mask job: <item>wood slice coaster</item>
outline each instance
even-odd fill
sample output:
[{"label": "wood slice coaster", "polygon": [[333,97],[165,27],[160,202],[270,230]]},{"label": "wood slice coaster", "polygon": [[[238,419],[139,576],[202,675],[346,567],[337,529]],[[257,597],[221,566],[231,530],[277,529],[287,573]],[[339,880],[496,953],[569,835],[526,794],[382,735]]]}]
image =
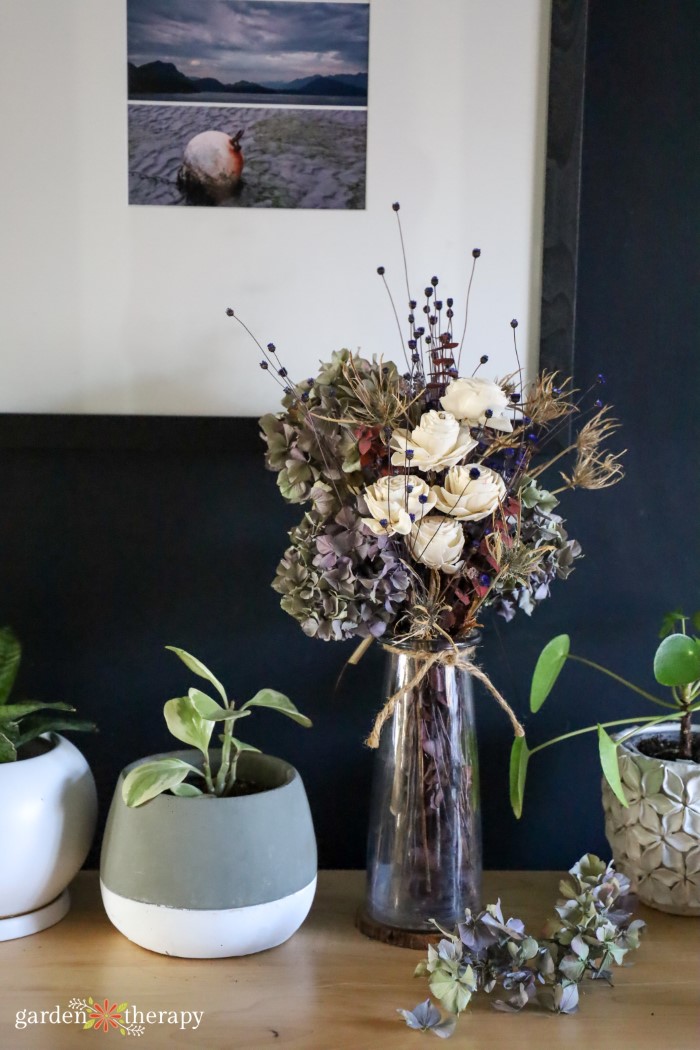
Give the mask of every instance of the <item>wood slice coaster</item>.
[{"label": "wood slice coaster", "polygon": [[365,936],[393,946],[425,951],[429,944],[436,945],[442,937],[439,931],[409,930],[398,928],[381,922],[371,918],[363,907],[356,913],[356,927]]}]

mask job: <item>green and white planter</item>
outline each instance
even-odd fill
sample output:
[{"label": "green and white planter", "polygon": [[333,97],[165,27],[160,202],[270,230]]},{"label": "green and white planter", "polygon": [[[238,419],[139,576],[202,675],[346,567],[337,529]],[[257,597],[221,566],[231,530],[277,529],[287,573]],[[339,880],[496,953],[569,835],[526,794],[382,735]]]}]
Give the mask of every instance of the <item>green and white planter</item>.
[{"label": "green and white planter", "polygon": [[[244,752],[239,761],[238,776],[265,789],[257,793],[228,798],[178,797],[165,793],[136,808],[127,808],[121,794],[124,776],[136,766],[164,755],[150,756],[128,766],[120,776],[107,821],[101,854],[101,889],[104,906],[112,923],[134,943],[158,953],[189,958],[210,958],[246,955],[274,947],[286,941],[302,924],[312,904],[316,886],[317,854],[312,820],[304,787],[298,772],[284,760],[265,755]],[[177,751],[170,755],[201,766],[201,755],[193,751]]]},{"label": "green and white planter", "polygon": [[[643,903],[662,911],[675,914],[700,916],[700,765],[692,761],[670,761],[645,756],[636,749],[635,743],[646,736],[667,734],[677,740],[679,723],[674,722],[640,729],[618,749],[618,763],[622,782],[629,806],[623,807],[603,780],[603,800],[606,835],[611,846],[616,866],[632,879],[632,887]],[[695,739],[700,735],[700,727],[693,727]]]}]

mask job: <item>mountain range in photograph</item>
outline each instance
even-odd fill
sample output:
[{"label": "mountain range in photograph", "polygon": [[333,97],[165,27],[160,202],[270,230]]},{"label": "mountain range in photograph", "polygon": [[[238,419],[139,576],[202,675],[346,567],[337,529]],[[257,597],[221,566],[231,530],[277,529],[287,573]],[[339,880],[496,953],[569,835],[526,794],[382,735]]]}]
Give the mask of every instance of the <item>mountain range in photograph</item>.
[{"label": "mountain range in photograph", "polygon": [[191,77],[181,72],[174,63],[156,60],[139,66],[128,62],[128,93],[131,100],[151,99],[155,96],[211,95],[219,93],[223,95],[259,95],[270,96],[270,102],[281,101],[274,96],[298,96],[301,103],[304,97],[324,96],[345,99],[347,103],[362,106],[367,105],[367,73],[352,73],[308,76],[285,81],[259,83],[247,80],[240,80],[233,83],[223,83],[215,77]]}]

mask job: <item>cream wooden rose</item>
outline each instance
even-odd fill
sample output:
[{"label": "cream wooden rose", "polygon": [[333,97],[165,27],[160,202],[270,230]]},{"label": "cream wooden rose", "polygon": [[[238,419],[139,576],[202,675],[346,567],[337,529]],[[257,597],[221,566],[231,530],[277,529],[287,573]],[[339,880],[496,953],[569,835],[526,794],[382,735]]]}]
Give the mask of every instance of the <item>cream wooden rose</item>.
[{"label": "cream wooden rose", "polygon": [[454,574],[461,569],[463,562],[459,560],[464,546],[464,533],[461,525],[451,518],[438,514],[431,514],[421,520],[416,522],[410,534],[409,549],[413,558],[431,568],[449,574]]},{"label": "cream wooden rose", "polygon": [[463,460],[476,446],[478,442],[472,437],[468,428],[462,427],[457,419],[450,412],[430,410],[422,416],[420,424],[410,432],[404,429],[397,429],[393,432],[390,443],[394,452],[391,461],[394,466],[417,470],[425,472],[445,469],[455,465]]},{"label": "cream wooden rose", "polygon": [[448,385],[446,391],[440,402],[443,408],[457,419],[473,426],[485,426],[505,432],[513,431],[509,414],[513,407],[504,391],[497,383],[476,377],[453,379]]},{"label": "cream wooden rose", "polygon": [[419,519],[435,507],[436,497],[425,481],[416,475],[390,475],[381,479],[363,491],[363,496],[371,517],[363,517],[362,522],[376,534],[403,535],[410,533],[414,519]]},{"label": "cream wooden rose", "polygon": [[506,487],[502,477],[494,470],[481,466],[457,466],[449,469],[442,486],[434,486],[432,490],[438,510],[461,521],[480,521],[492,514],[505,497]]}]

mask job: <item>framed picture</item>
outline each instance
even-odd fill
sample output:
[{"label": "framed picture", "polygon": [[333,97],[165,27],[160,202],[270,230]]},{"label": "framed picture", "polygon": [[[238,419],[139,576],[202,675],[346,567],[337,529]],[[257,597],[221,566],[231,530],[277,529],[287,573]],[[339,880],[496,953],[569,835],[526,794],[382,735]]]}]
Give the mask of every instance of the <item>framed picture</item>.
[{"label": "framed picture", "polygon": [[[0,408],[0,445],[35,447],[227,447],[231,418],[256,415],[276,405],[276,389],[261,386],[256,349],[224,316],[227,306],[239,310],[262,341],[289,339],[301,370],[343,344],[390,356],[398,351],[392,318],[375,270],[381,263],[401,296],[403,274],[391,202],[401,198],[413,281],[431,279],[423,266],[443,265],[456,299],[465,295],[465,257],[476,244],[484,249],[469,322],[471,346],[499,345],[504,362],[512,344],[508,320],[517,314],[529,364],[571,371],[573,367],[586,0],[552,0],[535,0],[509,7],[508,25],[495,4],[446,0],[427,18],[423,0],[197,0],[130,0],[121,12],[86,6],[82,22],[69,26],[77,67],[69,74],[54,56],[60,9],[40,32],[36,52],[72,104],[55,134],[57,158],[49,188],[43,174],[28,168],[11,214],[5,244],[13,246],[1,336],[8,351]],[[305,180],[296,169],[293,205],[265,196],[264,153],[245,145],[264,139],[242,118],[249,110],[285,121],[292,114],[329,114],[336,121],[358,113],[368,132],[333,134],[349,157],[343,185],[356,187],[339,202],[320,168]],[[207,130],[241,136],[242,185],[217,205],[199,206],[177,182],[188,143]],[[175,146],[148,135],[144,127],[166,110],[175,123],[206,113],[207,129],[189,125]],[[143,72],[157,63],[173,66],[195,90],[167,92]],[[262,64],[276,55],[274,42],[260,45],[265,33],[299,51],[298,64],[276,74]],[[33,103],[18,94],[10,113],[9,134],[26,135]],[[338,87],[346,80],[365,94],[307,96],[316,76]],[[150,204],[133,159],[139,149],[157,188]],[[219,53],[235,51],[234,27],[244,22],[236,68],[215,64]],[[283,135],[278,151],[293,168],[302,153]],[[317,21],[331,34],[328,54],[322,48]],[[25,236],[30,207],[37,236]],[[226,124],[212,126],[213,112],[226,114]],[[539,145],[547,136],[546,175]]]},{"label": "framed picture", "polygon": [[369,3],[282,0],[173,0],[165,6],[159,0],[127,0],[129,183],[129,204],[248,207],[252,208],[361,209],[365,207],[369,28]]}]

